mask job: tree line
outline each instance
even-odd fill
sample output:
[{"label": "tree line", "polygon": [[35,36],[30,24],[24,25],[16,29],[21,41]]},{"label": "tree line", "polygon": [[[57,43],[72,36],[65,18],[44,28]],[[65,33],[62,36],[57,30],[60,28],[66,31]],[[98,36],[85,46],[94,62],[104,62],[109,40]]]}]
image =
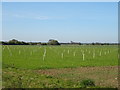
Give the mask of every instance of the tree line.
[{"label": "tree line", "polygon": [[118,43],[98,43],[100,42],[93,43],[95,42],[91,43],[85,43],[75,42],[71,41],[70,43],[59,43],[57,40],[51,39],[46,43],[38,42],[29,42],[19,41],[15,39],[13,39],[6,42],[2,41],[1,40],[0,45],[118,45]]},{"label": "tree line", "polygon": [[15,39],[11,39],[13,40],[9,40],[8,42],[3,42],[5,41],[0,42],[1,45],[60,45],[60,43],[56,40],[50,39],[47,43],[37,42],[29,42],[19,41]]}]

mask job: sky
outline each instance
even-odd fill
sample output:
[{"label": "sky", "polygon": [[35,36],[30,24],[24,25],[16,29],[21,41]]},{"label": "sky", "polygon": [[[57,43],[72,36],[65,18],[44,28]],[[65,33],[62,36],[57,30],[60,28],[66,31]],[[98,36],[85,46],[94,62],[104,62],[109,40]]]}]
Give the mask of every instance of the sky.
[{"label": "sky", "polygon": [[70,41],[86,43],[93,42],[110,42],[108,43],[118,42],[118,3],[116,2],[15,2],[4,2],[2,5],[2,13],[3,17],[2,28],[2,38],[5,42],[12,39],[16,39],[22,41],[31,41],[46,42],[50,39],[54,39],[59,41],[60,42],[70,42]]}]

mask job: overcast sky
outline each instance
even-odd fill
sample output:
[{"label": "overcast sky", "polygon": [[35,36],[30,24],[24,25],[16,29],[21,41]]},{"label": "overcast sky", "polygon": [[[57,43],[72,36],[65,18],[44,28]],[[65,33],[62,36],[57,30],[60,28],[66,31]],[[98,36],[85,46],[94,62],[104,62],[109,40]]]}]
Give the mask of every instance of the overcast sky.
[{"label": "overcast sky", "polygon": [[40,2],[35,2],[37,3],[29,2],[19,2],[15,3],[11,2],[4,2],[3,5],[3,24],[3,40],[9,40],[14,38],[18,40],[29,41],[39,41],[44,42],[42,41],[47,41],[50,39],[55,39],[61,42],[68,42],[72,41],[81,42],[117,42],[118,40],[118,9],[117,2],[88,2],[75,2],[77,3],[71,2],[57,2],[59,3],[51,2],[44,2],[46,3]]}]

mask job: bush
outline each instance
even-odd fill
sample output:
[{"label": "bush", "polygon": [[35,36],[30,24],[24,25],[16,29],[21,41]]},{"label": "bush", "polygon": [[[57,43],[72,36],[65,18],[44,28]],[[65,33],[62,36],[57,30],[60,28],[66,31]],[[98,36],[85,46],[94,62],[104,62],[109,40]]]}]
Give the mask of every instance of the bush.
[{"label": "bush", "polygon": [[60,45],[60,43],[56,40],[51,39],[48,41],[48,45]]},{"label": "bush", "polygon": [[47,43],[41,43],[41,45],[47,45]]},{"label": "bush", "polygon": [[84,79],[86,80],[82,80],[81,83],[80,83],[83,88],[92,87],[96,86],[95,85],[95,82],[93,80],[89,79]]}]

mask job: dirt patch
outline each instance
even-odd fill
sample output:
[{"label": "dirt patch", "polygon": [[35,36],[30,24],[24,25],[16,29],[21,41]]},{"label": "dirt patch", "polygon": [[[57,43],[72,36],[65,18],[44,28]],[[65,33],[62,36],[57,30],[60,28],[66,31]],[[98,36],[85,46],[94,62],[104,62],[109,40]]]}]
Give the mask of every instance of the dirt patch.
[{"label": "dirt patch", "polygon": [[80,73],[88,73],[102,71],[103,72],[108,71],[106,72],[111,72],[111,73],[115,71],[117,75],[118,71],[118,67],[116,66],[107,66],[105,67],[86,67],[72,68],[67,68],[55,69],[51,69],[41,70],[37,70],[38,73],[42,74],[53,75],[57,75],[63,73],[75,73],[73,72]]},{"label": "dirt patch", "polygon": [[102,67],[86,67],[70,68],[54,69],[38,70],[34,71],[40,74],[49,75],[59,79],[69,80],[75,82],[79,82],[84,79],[89,78],[94,80],[97,86],[108,87],[117,87],[118,85],[117,76],[118,78],[118,67],[116,66],[102,66],[104,67],[100,66]]}]

